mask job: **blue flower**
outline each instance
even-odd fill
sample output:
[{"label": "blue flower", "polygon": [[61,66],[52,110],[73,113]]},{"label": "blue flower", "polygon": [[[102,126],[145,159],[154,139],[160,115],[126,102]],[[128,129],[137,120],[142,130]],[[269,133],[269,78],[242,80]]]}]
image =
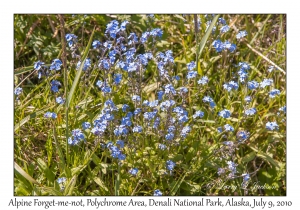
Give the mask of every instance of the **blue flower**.
[{"label": "blue flower", "polygon": [[101,42],[97,40],[94,40],[92,44],[93,49],[97,49],[100,48],[101,44]]},{"label": "blue flower", "polygon": [[173,100],[167,100],[163,102],[160,104],[160,107],[163,112],[164,111],[165,111],[172,106],[175,105],[175,101]]},{"label": "blue flower", "polygon": [[115,40],[117,33],[118,33],[120,29],[118,28],[119,22],[115,20],[112,21],[108,24],[107,25],[105,33],[109,33],[111,38],[114,38]]},{"label": "blue flower", "polygon": [[223,49],[227,49],[231,52],[235,51],[236,49],[236,45],[232,43],[228,42],[230,41],[225,41],[223,44]]},{"label": "blue flower", "polygon": [[218,127],[217,130],[219,133],[222,133],[223,131],[222,127]]},{"label": "blue flower", "polygon": [[101,91],[105,93],[110,93],[111,92],[111,88],[112,87],[108,86],[107,82],[104,82],[102,88],[101,86]]},{"label": "blue flower", "polygon": [[138,38],[135,33],[130,33],[129,37],[128,35],[128,40],[130,40],[128,43],[128,45],[132,45],[133,44],[138,43]]},{"label": "blue flower", "polygon": [[134,62],[130,62],[132,63],[129,63],[128,70],[128,72],[135,72],[138,68],[138,64]]},{"label": "blue flower", "polygon": [[265,79],[260,83],[260,87],[263,88],[267,86],[270,86],[273,82],[273,80],[271,79]]},{"label": "blue flower", "polygon": [[231,161],[227,161],[227,166],[228,164],[227,168],[234,174],[236,173],[236,168],[237,164],[235,164],[235,163]]},{"label": "blue flower", "polygon": [[227,146],[231,147],[235,144],[231,141],[224,141],[223,144]]},{"label": "blue flower", "polygon": [[174,139],[174,133],[169,133],[165,135],[166,140],[170,140],[169,141]]},{"label": "blue flower", "polygon": [[56,80],[52,80],[50,84],[51,84],[51,91],[55,92],[54,93],[58,92],[59,86],[61,86],[61,83],[60,82]]},{"label": "blue flower", "polygon": [[128,133],[128,128],[127,130],[126,125],[119,125],[121,126],[117,126],[114,131],[114,134],[117,136],[127,135]]},{"label": "blue flower", "polygon": [[225,131],[234,131],[234,128],[230,125],[229,124],[225,124],[224,127]]},{"label": "blue flower", "polygon": [[132,101],[137,102],[139,102],[141,100],[140,96],[136,95],[132,96]]},{"label": "blue flower", "polygon": [[112,43],[108,41],[106,42],[104,42],[103,45],[105,48],[110,49],[112,48]]},{"label": "blue flower", "polygon": [[68,43],[69,47],[73,47],[74,45],[77,41],[77,36],[73,34],[66,34],[66,36],[65,37]]},{"label": "blue flower", "polygon": [[189,70],[190,71],[196,68],[196,63],[193,61],[187,64],[188,71]]},{"label": "blue flower", "polygon": [[217,114],[220,116],[224,118],[229,118],[231,114],[229,110],[225,109],[221,111]]},{"label": "blue flower", "polygon": [[110,64],[109,60],[108,59],[104,59],[102,60],[101,60],[98,66],[98,67],[103,68],[106,70],[109,70],[111,65]]},{"label": "blue flower", "polygon": [[226,25],[226,20],[224,18],[220,17],[219,19],[218,17],[218,23],[225,25]]},{"label": "blue flower", "polygon": [[154,28],[150,33],[150,35],[154,37],[159,36],[157,37],[161,38],[163,34],[163,31],[162,30],[158,28]]},{"label": "blue flower", "polygon": [[43,67],[45,63],[40,61],[38,61],[34,63],[34,68],[35,70],[39,70]]},{"label": "blue flower", "polygon": [[65,100],[64,98],[63,100],[63,98],[59,96],[59,97],[56,98],[56,102],[59,104],[64,104]]},{"label": "blue flower", "polygon": [[286,106],[282,106],[284,107],[279,108],[279,111],[284,111],[282,112],[286,113]]},{"label": "blue flower", "polygon": [[23,90],[21,87],[17,87],[14,91],[15,95],[17,95],[17,96],[21,94]]},{"label": "blue flower", "polygon": [[167,148],[166,145],[162,144],[158,144],[158,148],[162,150],[165,150]]},{"label": "blue flower", "polygon": [[152,108],[158,106],[158,100],[153,100],[155,101],[150,101],[148,104],[149,107]]},{"label": "blue flower", "polygon": [[[84,63],[82,70],[85,71],[89,68],[90,68],[91,64],[91,60],[87,58]],[[76,66],[76,70],[78,70],[79,69],[81,65],[81,61],[78,61],[77,65]]]},{"label": "blue flower", "polygon": [[244,183],[245,182],[249,180],[250,179],[250,175],[248,173],[246,174],[242,174],[243,178]]},{"label": "blue flower", "polygon": [[191,79],[196,77],[197,76],[197,72],[195,71],[189,71],[187,74],[187,79]]},{"label": "blue flower", "polygon": [[167,170],[172,171],[174,168],[176,164],[172,161],[171,160],[167,160],[166,162],[166,166]]},{"label": "blue flower", "polygon": [[136,126],[131,130],[135,133],[141,133],[143,129],[142,128],[142,127],[138,125]]},{"label": "blue flower", "polygon": [[219,176],[225,173],[226,172],[224,168],[218,168],[218,172],[217,172]]},{"label": "blue flower", "polygon": [[115,74],[114,76],[114,80],[115,84],[119,85],[122,79],[122,74]]},{"label": "blue flower", "polygon": [[225,33],[229,31],[230,29],[231,28],[227,25],[225,25],[220,28],[221,33]]},{"label": "blue flower", "polygon": [[126,29],[126,26],[129,22],[126,20],[122,22],[120,26],[120,30],[123,31],[127,30]]},{"label": "blue flower", "polygon": [[172,84],[169,84],[165,85],[165,93],[167,94],[171,93],[169,94],[175,95],[176,93],[176,91]]},{"label": "blue flower", "polygon": [[237,85],[239,84],[233,81],[230,81],[230,82],[226,84],[226,83],[223,85],[224,89],[228,91],[229,93],[232,89],[237,90],[239,86]]},{"label": "blue flower", "polygon": [[154,196],[162,196],[162,192],[160,190],[156,189],[154,192]]},{"label": "blue flower", "polygon": [[180,79],[181,78],[177,75],[175,76],[173,76],[172,79],[173,80],[179,81]]},{"label": "blue flower", "polygon": [[244,62],[239,62],[238,66],[242,67],[239,69],[242,70],[246,71],[250,69],[250,65],[248,63]]},{"label": "blue flower", "polygon": [[61,68],[62,62],[58,59],[54,59],[51,65],[50,66],[50,70],[60,70]]},{"label": "blue flower", "polygon": [[143,115],[145,120],[150,120],[154,119],[155,115],[156,117],[156,112],[145,112]]},{"label": "blue flower", "polygon": [[66,34],[66,36],[65,37],[68,42],[72,40],[77,39],[77,38],[78,37],[73,34]]},{"label": "blue flower", "polygon": [[170,132],[174,132],[175,130],[175,126],[171,125],[173,126],[169,126],[168,129],[169,134]]},{"label": "blue flower", "polygon": [[83,130],[89,129],[91,126],[92,125],[88,122],[83,122],[82,125]]},{"label": "blue flower", "polygon": [[164,91],[160,90],[161,91],[158,91],[157,95],[158,93],[158,99],[159,101],[162,100],[163,94],[164,96]]},{"label": "blue flower", "polygon": [[158,117],[157,116],[153,124],[153,128],[156,129],[157,129],[160,123],[160,118]]},{"label": "blue flower", "polygon": [[132,112],[128,112],[126,116],[127,117],[131,118],[133,115],[133,113]]},{"label": "blue flower", "polygon": [[246,36],[247,36],[247,32],[245,31],[239,31],[237,35],[236,36],[236,37],[238,40]]},{"label": "blue flower", "polygon": [[248,88],[251,90],[255,89],[259,87],[259,83],[253,80],[254,81],[249,81],[248,84]]},{"label": "blue flower", "polygon": [[266,125],[266,129],[269,130],[278,130],[279,127],[275,121],[273,122],[267,122]]},{"label": "blue flower", "polygon": [[208,82],[208,77],[207,76],[203,76],[200,80],[199,79],[197,83],[203,85],[207,84]]},{"label": "blue flower", "polygon": [[191,130],[190,126],[187,126],[183,127],[183,128],[180,135],[181,135],[181,137],[185,138],[187,135]]},{"label": "blue flower", "polygon": [[212,44],[213,45],[213,49],[214,47],[217,52],[222,52],[223,48],[224,50],[224,45],[222,41],[218,39],[219,40],[214,40]]},{"label": "blue flower", "polygon": [[209,103],[211,108],[214,108],[216,105],[212,98],[208,96],[206,96],[202,99],[204,103],[205,102],[208,102]]},{"label": "blue flower", "polygon": [[176,164],[171,160],[167,160],[166,164],[167,170],[172,171],[174,168]]},{"label": "blue flower", "polygon": [[57,179],[57,183],[60,184],[65,183],[67,179],[64,177],[59,178]]},{"label": "blue flower", "polygon": [[125,112],[126,112],[129,107],[129,105],[125,104],[122,106],[122,111]]},{"label": "blue flower", "polygon": [[85,140],[85,139],[84,135],[80,129],[75,129],[73,130],[72,131],[72,137],[69,137],[68,142],[71,145],[78,145],[78,143],[84,140]]},{"label": "blue flower", "polygon": [[179,91],[181,95],[188,93],[188,89],[185,87],[181,87],[180,86]]},{"label": "blue flower", "polygon": [[252,98],[251,100],[251,96],[246,96],[244,100],[248,103],[251,102]]},{"label": "blue flower", "polygon": [[116,144],[119,145],[120,148],[124,148],[124,141],[122,140],[117,140]]},{"label": "blue flower", "polygon": [[269,72],[271,72],[275,69],[277,69],[273,66],[268,66],[270,67],[266,70]]},{"label": "blue flower", "polygon": [[132,168],[134,169],[130,169],[129,172],[131,175],[136,176],[138,172],[138,169],[136,168]]},{"label": "blue flower", "polygon": [[142,35],[140,39],[141,43],[145,43],[150,35],[150,32],[145,31],[147,32],[142,33]]},{"label": "blue flower", "polygon": [[46,112],[44,115],[45,118],[50,118],[54,119],[58,117],[57,116],[56,113],[52,112]]},{"label": "blue flower", "polygon": [[242,130],[241,130],[237,132],[236,136],[239,142],[244,141],[248,139],[250,135],[250,133]]},{"label": "blue flower", "polygon": [[274,89],[269,92],[269,96],[270,98],[274,98],[275,96],[280,94],[280,91],[278,89]]},{"label": "blue flower", "polygon": [[134,115],[136,115],[140,114],[142,110],[140,109],[142,108],[138,108],[134,110]]},{"label": "blue flower", "polygon": [[257,112],[256,108],[251,108],[247,110],[245,110],[245,114],[249,116],[250,114],[250,116],[255,114]]},{"label": "blue flower", "polygon": [[110,152],[112,157],[115,158],[116,158],[120,160],[124,160],[126,157],[126,155],[122,153],[122,151],[116,146],[114,146],[110,141],[107,145],[107,149],[108,148]]},{"label": "blue flower", "polygon": [[204,112],[203,112],[199,110],[200,111],[196,111],[196,112],[193,116],[194,120],[195,119],[199,117],[202,118],[204,116]]},{"label": "blue flower", "polygon": [[103,84],[104,83],[100,80],[99,79],[96,83],[96,87],[97,86],[100,88],[102,88]]}]

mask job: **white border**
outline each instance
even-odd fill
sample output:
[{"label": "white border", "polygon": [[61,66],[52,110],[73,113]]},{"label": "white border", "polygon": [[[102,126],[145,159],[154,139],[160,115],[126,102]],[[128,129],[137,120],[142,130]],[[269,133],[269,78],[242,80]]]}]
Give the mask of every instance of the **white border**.
[{"label": "white border", "polygon": [[[287,183],[287,197],[264,197],[263,200],[292,200],[293,206],[289,209],[300,209],[299,192],[300,188],[298,178],[300,170],[297,166],[299,155],[299,140],[297,130],[299,126],[297,122],[299,114],[299,90],[296,86],[299,82],[299,42],[299,19],[296,1],[262,0],[243,1],[239,0],[229,1],[222,0],[204,1],[171,1],[153,0],[149,1],[145,0],[125,1],[118,0],[108,1],[66,1],[58,0],[47,1],[19,0],[15,1],[2,2],[1,6],[0,21],[1,30],[0,35],[1,57],[0,73],[1,71],[0,89],[1,93],[0,126],[1,131],[0,136],[1,140],[0,153],[1,180],[0,197],[0,209],[8,209],[8,202],[13,196],[13,170],[12,166],[13,160],[13,14],[16,13],[80,13],[153,13],[171,14],[176,13],[249,13],[287,13],[287,53],[288,57],[287,62],[287,89],[288,87],[287,102],[288,111],[287,118],[288,130],[287,139],[288,162]],[[113,200],[119,200],[130,199],[129,197],[108,197]],[[69,197],[65,198],[61,197],[56,200],[73,200],[82,198]],[[135,200],[148,200],[148,198],[136,197]],[[43,209],[40,207],[20,208],[23,209]],[[201,198],[191,197],[182,197],[194,200]],[[39,199],[50,200],[53,198],[45,197]],[[23,198],[25,200],[33,200],[33,197]],[[253,200],[253,197],[244,197],[248,200]],[[230,197],[220,197],[224,201]],[[230,209],[233,207],[224,207],[223,209]],[[95,207],[89,208],[84,209],[96,209]],[[237,200],[242,197],[235,197]],[[58,209],[68,209],[66,208],[55,208]],[[125,207],[128,209],[133,207]],[[200,207],[192,207],[195,209]]]}]

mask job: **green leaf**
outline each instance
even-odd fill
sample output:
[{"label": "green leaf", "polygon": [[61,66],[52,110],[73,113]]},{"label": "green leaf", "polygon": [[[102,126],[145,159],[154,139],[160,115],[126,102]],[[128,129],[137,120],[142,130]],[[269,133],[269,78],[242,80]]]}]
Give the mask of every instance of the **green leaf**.
[{"label": "green leaf", "polygon": [[214,26],[218,19],[219,15],[218,15],[214,16],[214,17],[210,25],[205,34],[201,40],[199,46],[199,53],[198,58],[200,58],[205,45],[206,45],[206,43],[211,33]]},{"label": "green leaf", "polygon": [[94,179],[93,179],[101,188],[103,190],[107,193],[109,193],[109,191],[104,182],[98,177],[94,177]]},{"label": "green leaf", "polygon": [[74,189],[77,179],[77,175],[73,176],[71,180],[68,182],[67,183],[64,191],[64,195],[72,195],[72,193]]},{"label": "green leaf", "polygon": [[252,161],[255,157],[256,156],[256,152],[253,151],[243,157],[241,160],[243,162],[248,162]]},{"label": "green leaf", "polygon": [[61,173],[63,173],[64,172],[66,167],[65,166],[65,160],[64,155],[61,148],[59,143],[58,140],[56,132],[56,128],[54,124],[53,129],[53,135],[55,142],[56,149],[59,157],[59,161],[58,164],[60,168]]},{"label": "green leaf", "polygon": [[180,187],[183,182],[186,175],[186,173],[183,175],[182,176],[180,180],[179,178],[173,187],[169,194],[170,196],[174,196]]},{"label": "green leaf", "polygon": [[40,158],[38,158],[37,161],[38,165],[40,169],[45,175],[47,179],[51,182],[53,182],[55,178],[55,174],[50,170],[45,162]]},{"label": "green leaf", "polygon": [[45,146],[47,154],[48,166],[48,168],[51,164],[53,152],[53,150],[52,139],[49,135]]},{"label": "green leaf", "polygon": [[44,188],[39,188],[39,189],[48,193],[50,194],[48,195],[58,196],[62,196],[63,194],[58,190],[52,187],[42,187]]},{"label": "green leaf", "polygon": [[15,162],[14,163],[14,167],[17,172],[18,172],[25,178],[30,182],[34,184],[40,185],[40,183],[39,183],[28,174]]},{"label": "green leaf", "polygon": [[269,162],[277,168],[279,169],[280,167],[279,162],[273,159],[273,158],[266,154],[260,151],[257,153],[257,157],[259,157],[268,162]]},{"label": "green leaf", "polygon": [[70,91],[68,95],[66,103],[68,109],[70,106],[70,104],[74,94],[76,88],[79,82],[79,81],[82,71],[84,64],[88,55],[89,50],[91,46],[95,30],[95,26],[93,30],[93,31],[90,37],[88,44],[85,49],[82,59],[80,67],[77,72],[74,80]]}]

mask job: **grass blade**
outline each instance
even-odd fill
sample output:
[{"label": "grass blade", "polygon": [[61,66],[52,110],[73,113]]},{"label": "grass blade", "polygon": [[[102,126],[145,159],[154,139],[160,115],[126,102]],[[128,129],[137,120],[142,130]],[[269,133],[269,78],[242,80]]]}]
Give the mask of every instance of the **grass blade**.
[{"label": "grass blade", "polygon": [[40,188],[40,190],[44,191],[50,194],[50,195],[57,196],[62,196],[63,194],[59,191],[52,187],[42,187],[44,188]]},{"label": "grass blade", "polygon": [[201,40],[199,46],[199,50],[198,59],[200,58],[205,45],[206,45],[206,43],[208,39],[208,38],[210,35],[214,26],[218,19],[219,15],[215,15],[213,19],[203,38]]},{"label": "grass blade", "polygon": [[28,174],[15,162],[14,163],[14,167],[17,172],[18,172],[26,179],[30,182],[34,184],[36,184],[40,186],[41,184],[38,182]]},{"label": "grass blade", "polygon": [[67,102],[66,103],[68,109],[70,106],[71,101],[74,94],[76,88],[78,84],[83,67],[88,54],[89,50],[90,49],[94,34],[95,30],[95,28],[94,28],[90,38],[83,55],[82,60],[80,67],[77,72],[74,80],[70,91],[67,98]]},{"label": "grass blade", "polygon": [[74,189],[77,179],[77,175],[73,176],[72,178],[67,184],[64,191],[64,195],[72,195],[72,193]]},{"label": "grass blade", "polygon": [[55,125],[53,125],[53,134],[54,138],[57,151],[60,161],[58,162],[59,168],[60,166],[61,173],[65,171],[65,159],[61,148],[57,139],[56,128],[55,130]]}]

